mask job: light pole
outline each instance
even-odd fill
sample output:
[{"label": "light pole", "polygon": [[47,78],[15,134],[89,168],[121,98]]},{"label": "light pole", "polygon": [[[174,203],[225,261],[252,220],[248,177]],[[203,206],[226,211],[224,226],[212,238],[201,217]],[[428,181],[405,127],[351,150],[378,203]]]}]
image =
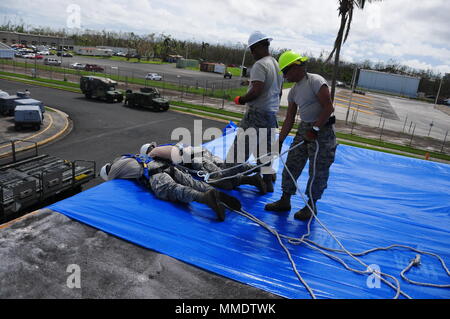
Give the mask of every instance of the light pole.
[{"label": "light pole", "polygon": [[441,77],[440,83],[437,94],[434,105],[434,108],[436,108],[436,107],[440,93],[441,88],[443,80],[443,77]]},{"label": "light pole", "polygon": [[347,124],[350,108],[352,103],[354,87],[355,85],[357,69],[359,68],[355,67],[352,78],[351,87],[351,91],[350,98],[346,114],[346,124]]}]

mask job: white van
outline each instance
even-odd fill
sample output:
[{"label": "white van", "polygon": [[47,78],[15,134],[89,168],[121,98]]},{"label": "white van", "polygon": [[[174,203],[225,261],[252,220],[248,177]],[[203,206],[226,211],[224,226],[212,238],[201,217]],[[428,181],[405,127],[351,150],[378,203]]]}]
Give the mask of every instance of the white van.
[{"label": "white van", "polygon": [[61,65],[61,61],[55,58],[46,57],[44,60],[44,64],[47,65],[54,65],[59,66]]}]

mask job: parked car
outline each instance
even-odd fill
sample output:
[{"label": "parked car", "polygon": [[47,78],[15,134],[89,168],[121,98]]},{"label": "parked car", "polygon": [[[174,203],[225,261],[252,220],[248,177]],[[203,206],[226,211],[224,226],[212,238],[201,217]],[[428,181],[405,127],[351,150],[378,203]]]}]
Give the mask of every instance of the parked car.
[{"label": "parked car", "polygon": [[54,65],[59,66],[61,65],[61,61],[55,58],[50,58],[48,57],[44,59],[44,64],[47,65]]},{"label": "parked car", "polygon": [[29,54],[25,54],[21,57],[28,59],[33,59],[35,58],[35,54],[33,53],[27,53]]},{"label": "parked car", "polygon": [[162,76],[156,73],[148,73],[145,77],[146,80],[148,80],[161,81],[162,80]]},{"label": "parked car", "polygon": [[86,64],[84,70],[86,71],[99,72],[103,72],[104,70],[105,69],[97,65],[93,64]]},{"label": "parked car", "polygon": [[0,90],[0,98],[4,97],[8,97],[9,95],[7,92]]},{"label": "parked car", "polygon": [[50,55],[52,54],[48,51],[39,51],[38,53],[39,55],[43,55],[48,56],[46,55]]},{"label": "parked car", "polygon": [[227,78],[230,79],[232,78],[232,74],[229,72],[225,72],[224,77],[226,80]]},{"label": "parked car", "polygon": [[70,65],[70,68],[79,70],[83,70],[85,69],[85,65],[80,63],[74,63]]},{"label": "parked car", "polygon": [[73,57],[73,55],[71,53],[58,51],[56,54],[57,56],[68,57]]}]

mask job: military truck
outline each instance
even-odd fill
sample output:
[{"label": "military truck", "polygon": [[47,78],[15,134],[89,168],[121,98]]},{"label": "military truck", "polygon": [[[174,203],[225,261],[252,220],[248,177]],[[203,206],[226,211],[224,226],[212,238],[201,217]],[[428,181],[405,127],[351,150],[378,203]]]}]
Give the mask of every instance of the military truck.
[{"label": "military truck", "polygon": [[12,158],[7,159],[9,161],[0,163],[0,224],[23,215],[40,206],[49,204],[60,196],[72,195],[81,191],[83,185],[96,177],[96,166],[95,161],[88,161],[82,160],[68,161],[54,156],[46,155],[38,155],[37,142],[31,150],[18,152],[15,151],[17,141],[12,141]]},{"label": "military truck", "polygon": [[169,101],[161,96],[157,88],[141,88],[139,92],[134,92],[131,90],[126,91],[124,104],[131,107],[140,107],[149,109],[153,111],[167,111],[169,108]]},{"label": "military truck", "polygon": [[0,97],[0,114],[7,115],[5,116],[10,116],[14,115],[14,110],[16,106],[16,105],[15,101],[19,100],[28,99],[28,96],[23,92],[17,92],[16,95],[12,95],[4,96]]},{"label": "military truck", "polygon": [[107,102],[112,103],[115,101],[119,102],[119,103],[123,101],[123,93],[116,89],[117,82],[112,80],[108,78],[93,76],[84,76],[80,78],[80,89],[87,99],[94,98],[107,101]]}]

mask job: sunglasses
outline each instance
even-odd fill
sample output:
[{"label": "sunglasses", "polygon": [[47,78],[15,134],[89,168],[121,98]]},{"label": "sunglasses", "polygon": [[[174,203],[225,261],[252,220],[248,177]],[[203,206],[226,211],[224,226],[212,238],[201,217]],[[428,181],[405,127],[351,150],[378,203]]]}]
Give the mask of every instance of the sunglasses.
[{"label": "sunglasses", "polygon": [[286,75],[294,66],[298,65],[302,65],[302,62],[298,61],[296,61],[294,62],[282,70],[283,75]]}]

